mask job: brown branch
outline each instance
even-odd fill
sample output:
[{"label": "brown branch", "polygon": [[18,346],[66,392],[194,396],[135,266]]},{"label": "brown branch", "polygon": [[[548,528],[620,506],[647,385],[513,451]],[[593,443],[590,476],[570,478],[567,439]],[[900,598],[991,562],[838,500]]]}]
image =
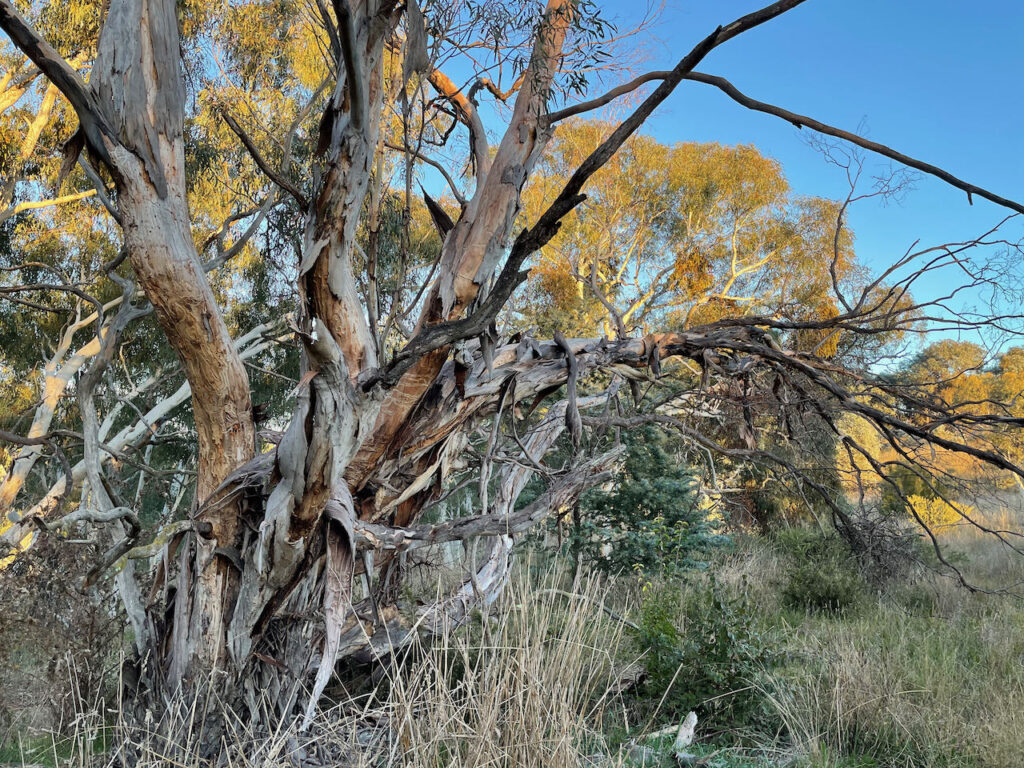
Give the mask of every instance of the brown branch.
[{"label": "brown branch", "polygon": [[[657,106],[661,104],[674,90],[679,83],[716,47],[740,34],[775,18],[800,4],[805,0],[780,0],[760,10],[740,18],[725,27],[720,27],[694,47],[667,75],[656,89],[646,98],[578,168],[555,201],[541,217],[533,229],[542,231],[551,227],[578,204],[578,198],[583,186],[595,172],[603,166],[632,134],[643,124]],[[553,230],[547,239],[554,235]]]},{"label": "brown branch", "polygon": [[[683,79],[712,85],[746,108],[781,118],[800,129],[807,127],[820,133],[841,139],[937,178],[965,192],[970,202],[975,195],[1019,213],[1024,213],[1024,205],[1003,197],[957,177],[937,166],[911,157],[892,148],[859,135],[827,124],[808,116],[793,112],[778,106],[759,101],[741,92],[729,81],[722,77],[699,72],[689,72]],[[601,96],[551,113],[547,120],[552,124],[605,105],[617,98],[633,91],[647,83],[666,80],[672,75],[672,71],[652,71],[610,90]]]},{"label": "brown branch", "polygon": [[633,80],[616,87],[599,97],[583,102],[549,113],[546,121],[550,124],[554,124],[569,118],[601,107],[622,96],[632,92],[646,83],[665,80],[671,73],[667,70],[653,71],[640,76]]},{"label": "brown branch", "polygon": [[237,135],[260,170],[273,182],[282,189],[289,193],[298,203],[302,210],[308,210],[309,202],[300,190],[289,180],[272,168],[262,156],[255,144],[225,108],[221,110],[221,115],[230,129]]},{"label": "brown branch", "polygon": [[799,128],[807,127],[820,133],[841,139],[937,178],[965,192],[970,203],[974,195],[1019,213],[1024,213],[1024,205],[996,194],[959,178],[937,166],[918,160],[880,143],[868,139],[851,132],[837,128],[807,116],[798,114],[782,108],[756,100],[742,93],[730,82],[722,77],[696,72],[692,72],[686,75],[685,79],[703,83],[717,87],[735,101],[749,109],[782,118]]}]

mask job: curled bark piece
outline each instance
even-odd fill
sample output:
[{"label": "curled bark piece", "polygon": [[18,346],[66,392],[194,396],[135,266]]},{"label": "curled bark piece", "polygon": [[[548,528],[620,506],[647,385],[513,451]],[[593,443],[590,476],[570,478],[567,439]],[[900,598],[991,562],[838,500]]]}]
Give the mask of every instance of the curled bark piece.
[{"label": "curled bark piece", "polygon": [[577,399],[577,381],[579,373],[579,369],[575,353],[564,336],[557,330],[553,338],[555,342],[565,355],[568,374],[566,386],[567,390],[566,424],[570,432],[574,449],[578,450],[582,437],[582,426]]},{"label": "curled bark piece", "polygon": [[416,0],[408,0],[406,6],[406,36],[404,48],[403,71],[403,83],[407,86],[412,74],[426,72],[430,64],[430,60],[427,42],[427,33],[424,15]]},{"label": "curled bark piece", "polygon": [[77,161],[85,145],[85,134],[83,129],[80,127],[64,144],[61,149],[63,157],[55,186],[55,194],[59,194],[60,188]]},{"label": "curled bark piece", "polygon": [[342,482],[335,489],[325,509],[327,546],[326,579],[324,594],[325,636],[323,655],[305,711],[302,726],[302,731],[309,727],[318,701],[332,674],[337,657],[342,627],[350,606],[355,551],[353,527],[356,517],[352,497],[346,485]]}]

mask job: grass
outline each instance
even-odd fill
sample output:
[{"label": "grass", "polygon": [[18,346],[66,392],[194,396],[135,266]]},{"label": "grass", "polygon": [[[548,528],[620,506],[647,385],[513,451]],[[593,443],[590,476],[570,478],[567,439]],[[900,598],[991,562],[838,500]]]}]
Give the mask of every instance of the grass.
[{"label": "grass", "polygon": [[[1021,765],[1024,752],[1024,610],[1018,598],[969,593],[947,577],[923,573],[865,599],[856,610],[842,614],[777,612],[776,629],[791,661],[762,682],[763,693],[783,724],[781,734],[795,753],[814,766],[891,766],[895,768],[1010,768]],[[1024,581],[1024,559],[1001,544],[959,525],[943,534],[943,543],[980,586],[1003,587]],[[779,584],[762,584],[768,606]],[[754,571],[761,570],[755,558],[744,567]],[[779,571],[775,562],[764,567],[765,572]]]},{"label": "grass", "polygon": [[[245,721],[226,713],[229,746],[226,765],[230,768],[268,768],[289,765],[303,751],[324,764],[434,768],[451,765],[538,768],[585,768],[590,756],[610,754],[604,727],[622,665],[624,624],[610,617],[602,608],[610,601],[609,585],[593,577],[571,581],[563,568],[545,568],[539,573],[525,566],[489,615],[477,615],[468,627],[445,633],[438,642],[405,651],[377,683],[346,698],[320,713],[308,735],[291,730],[269,735],[252,733]],[[85,753],[95,741],[87,732],[90,714],[71,727],[61,743],[11,739],[2,748],[0,764],[86,765]],[[182,741],[167,742],[158,726],[150,733],[134,730],[123,748],[123,762],[140,768],[173,765],[190,768],[205,764],[196,757],[201,734],[192,729],[181,729]],[[203,723],[203,709],[216,703],[198,699],[185,709],[195,711],[194,722]],[[622,765],[625,759],[615,755],[601,763],[609,768]],[[107,711],[118,730],[115,707]]]},{"label": "grass", "polygon": [[612,701],[609,692],[616,680],[624,627],[604,614],[600,607],[608,601],[607,586],[595,579],[583,580],[572,591],[582,597],[565,599],[561,573],[549,570],[538,582],[523,578],[515,582],[493,616],[481,617],[472,631],[453,633],[389,677],[385,689],[373,692],[380,700],[366,705],[399,726],[398,739],[403,749],[402,766],[469,765],[564,766],[585,765],[585,753],[604,753],[606,747],[601,729]]},{"label": "grass", "polygon": [[33,766],[44,766],[51,768],[92,765],[97,757],[101,762],[108,749],[109,730],[105,727],[91,727],[83,722],[77,722],[66,729],[67,733],[63,735],[53,732],[32,737],[19,733],[14,733],[0,745],[0,765]]},{"label": "grass", "polygon": [[[880,589],[867,583],[849,584],[850,600],[841,610],[802,610],[794,607],[793,594],[806,579],[806,569],[792,568],[792,542],[739,537],[733,551],[720,554],[708,571],[735,592],[746,592],[762,631],[783,660],[751,681],[764,705],[756,722],[734,724],[733,729],[709,734],[705,717],[704,743],[692,751],[705,755],[721,750],[707,765],[725,768],[772,765],[799,768],[1017,768],[1024,764],[1024,605],[1017,596],[970,593],[950,577],[922,569]],[[971,527],[958,525],[941,532],[943,548],[977,586],[994,590],[1024,583],[1024,557]],[[1004,509],[984,520],[991,528],[1020,530],[1020,514]],[[834,577],[830,560],[819,579],[846,586],[849,576]]]},{"label": "grass", "polygon": [[[1012,597],[968,593],[951,580],[923,570],[881,590],[862,583],[842,611],[795,609],[790,545],[742,536],[731,551],[719,553],[709,569],[683,580],[655,579],[657,590],[672,595],[670,617],[684,637],[710,630],[692,617],[713,572],[719,590],[746,595],[756,633],[749,636],[773,646],[775,663],[752,674],[743,691],[722,691],[717,694],[756,697],[756,706],[731,721],[708,699],[697,705],[700,721],[691,751],[706,768],[1015,768],[1024,757],[1024,606]],[[412,648],[381,677],[320,713],[311,736],[289,731],[268,736],[250,733],[244,721],[232,721],[230,767],[257,768],[286,765],[305,741],[362,767],[440,768],[444,766],[573,767],[672,766],[672,735],[648,736],[677,722],[670,691],[639,688],[623,693],[618,683],[625,668],[649,661],[634,642],[635,632],[603,609],[642,622],[645,591],[635,576],[610,581],[591,576],[573,580],[561,565],[526,564],[492,611],[432,645]],[[0,747],[0,763],[83,767],[104,750],[105,722],[93,711],[79,716],[60,735],[11,733]],[[984,587],[1024,583],[1024,558],[961,525],[941,534],[953,557]],[[135,765],[201,766],[191,743],[164,744],[155,734],[136,734]],[[1005,529],[1016,525],[1016,518],[995,522]],[[116,708],[106,714],[116,724]],[[670,685],[686,686],[677,676]]]}]

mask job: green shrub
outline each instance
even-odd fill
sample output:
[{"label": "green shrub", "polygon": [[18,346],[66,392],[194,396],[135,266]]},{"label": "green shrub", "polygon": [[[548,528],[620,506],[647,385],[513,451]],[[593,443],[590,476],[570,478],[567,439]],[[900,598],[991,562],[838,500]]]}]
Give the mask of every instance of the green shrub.
[{"label": "green shrub", "polygon": [[789,561],[782,593],[783,602],[790,607],[802,610],[841,613],[859,604],[867,594],[866,584],[857,562],[839,535],[827,535],[815,529],[794,528],[779,532],[776,537],[777,545]]},{"label": "green shrub", "polygon": [[732,595],[712,580],[687,594],[685,602],[679,588],[645,586],[636,643],[647,677],[637,692],[636,704],[642,715],[656,714],[666,719],[680,718],[691,710],[696,711],[702,720],[721,726],[746,724],[761,705],[760,695],[751,684],[755,677],[777,660],[770,643],[756,625],[754,613],[744,595]]},{"label": "green shrub", "polygon": [[594,490],[581,499],[578,520],[568,540],[569,549],[577,560],[609,573],[637,570],[649,573],[678,572],[701,564],[699,555],[726,541],[726,537],[716,534],[700,502],[696,480],[691,469],[671,455],[669,440],[658,429],[646,428],[626,436],[627,452],[623,468],[616,476],[611,490]]}]

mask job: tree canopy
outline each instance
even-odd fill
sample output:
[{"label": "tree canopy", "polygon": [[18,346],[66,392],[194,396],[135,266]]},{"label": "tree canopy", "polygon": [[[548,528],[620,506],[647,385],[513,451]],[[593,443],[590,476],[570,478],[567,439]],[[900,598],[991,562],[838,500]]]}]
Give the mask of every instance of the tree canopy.
[{"label": "tree canopy", "polygon": [[[563,223],[557,234],[538,255],[522,311],[546,336],[557,330],[584,337],[599,328],[610,338],[683,328],[746,313],[798,320],[839,313],[831,288],[831,267],[844,286],[858,277],[850,230],[844,229],[834,238],[840,203],[794,195],[777,163],[750,146],[730,147],[689,143],[668,147],[644,135],[635,135],[595,175],[593,192]],[[524,194],[524,219],[539,216],[547,199],[613,128],[609,123],[574,120],[561,124]],[[838,338],[830,336],[825,354],[834,352]]]}]

